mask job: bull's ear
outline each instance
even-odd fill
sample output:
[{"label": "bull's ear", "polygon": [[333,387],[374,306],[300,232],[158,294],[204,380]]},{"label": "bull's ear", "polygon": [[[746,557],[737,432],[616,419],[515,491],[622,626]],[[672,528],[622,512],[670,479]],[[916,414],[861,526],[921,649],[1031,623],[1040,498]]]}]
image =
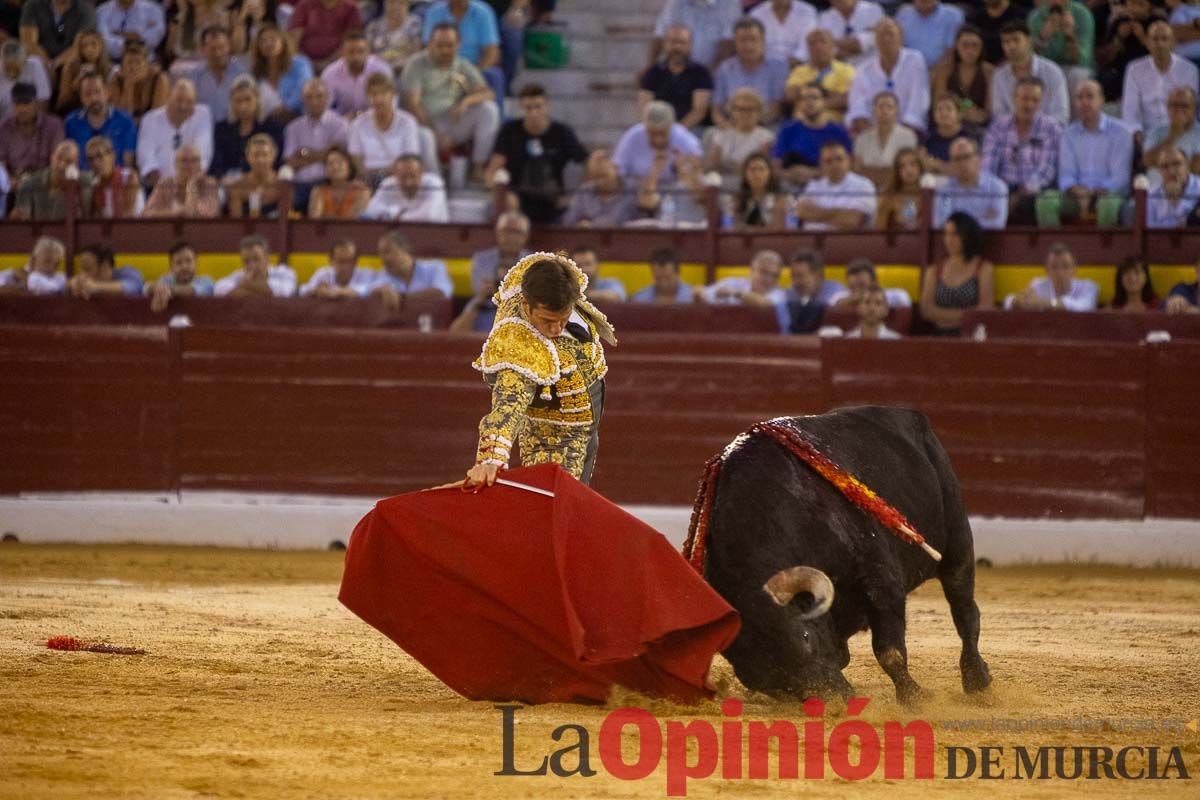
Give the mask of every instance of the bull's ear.
[{"label": "bull's ear", "polygon": [[804,592],[810,594],[813,599],[812,607],[802,615],[805,619],[819,616],[827,612],[831,606],[834,598],[834,588],[832,582],[825,573],[815,568],[804,566],[796,566],[779,571],[764,584],[763,589],[777,605],[787,606],[797,594]]}]

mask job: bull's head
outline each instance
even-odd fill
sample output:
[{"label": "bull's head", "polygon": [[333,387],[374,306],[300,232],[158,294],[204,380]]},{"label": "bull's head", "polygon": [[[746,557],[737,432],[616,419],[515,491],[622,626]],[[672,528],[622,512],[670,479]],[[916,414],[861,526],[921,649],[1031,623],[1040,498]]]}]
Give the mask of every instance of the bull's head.
[{"label": "bull's head", "polygon": [[790,696],[802,699],[813,696],[849,696],[853,689],[840,672],[848,660],[845,642],[840,638],[829,612],[834,600],[834,586],[828,576],[820,570],[805,566],[795,566],[776,572],[762,587],[762,593],[750,599],[752,607],[742,608],[743,630],[726,655],[735,668],[739,678],[748,688],[776,696]]}]

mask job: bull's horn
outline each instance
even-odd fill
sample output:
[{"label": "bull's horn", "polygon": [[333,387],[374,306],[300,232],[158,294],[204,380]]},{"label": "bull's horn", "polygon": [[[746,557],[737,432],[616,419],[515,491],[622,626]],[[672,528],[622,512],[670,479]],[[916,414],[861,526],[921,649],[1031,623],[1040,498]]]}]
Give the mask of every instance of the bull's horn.
[{"label": "bull's horn", "polygon": [[820,570],[805,566],[796,566],[779,571],[769,579],[763,587],[764,591],[780,606],[785,606],[799,593],[806,592],[812,595],[814,599],[813,608],[803,615],[805,619],[816,617],[827,612],[831,606],[834,598],[834,587],[828,576]]}]

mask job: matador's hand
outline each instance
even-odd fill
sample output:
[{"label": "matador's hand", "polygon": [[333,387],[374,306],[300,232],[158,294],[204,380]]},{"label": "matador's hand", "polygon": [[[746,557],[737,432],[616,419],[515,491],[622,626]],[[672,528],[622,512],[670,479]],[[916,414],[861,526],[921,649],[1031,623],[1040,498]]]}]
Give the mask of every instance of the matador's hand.
[{"label": "matador's hand", "polygon": [[493,485],[500,469],[499,465],[493,464],[476,464],[468,471],[466,480],[464,484],[465,488],[484,485]]}]

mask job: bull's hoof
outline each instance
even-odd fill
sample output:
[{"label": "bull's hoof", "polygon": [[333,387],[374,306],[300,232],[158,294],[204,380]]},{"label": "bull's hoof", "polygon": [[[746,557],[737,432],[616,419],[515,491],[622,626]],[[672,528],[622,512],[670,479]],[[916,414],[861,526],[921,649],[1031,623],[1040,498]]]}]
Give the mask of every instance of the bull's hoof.
[{"label": "bull's hoof", "polygon": [[902,704],[909,707],[916,706],[932,695],[913,681],[907,685],[897,686],[897,700]]},{"label": "bull's hoof", "polygon": [[990,686],[992,682],[992,677],[986,663],[981,658],[978,663],[962,669],[962,684],[964,692],[968,694],[978,693]]}]

